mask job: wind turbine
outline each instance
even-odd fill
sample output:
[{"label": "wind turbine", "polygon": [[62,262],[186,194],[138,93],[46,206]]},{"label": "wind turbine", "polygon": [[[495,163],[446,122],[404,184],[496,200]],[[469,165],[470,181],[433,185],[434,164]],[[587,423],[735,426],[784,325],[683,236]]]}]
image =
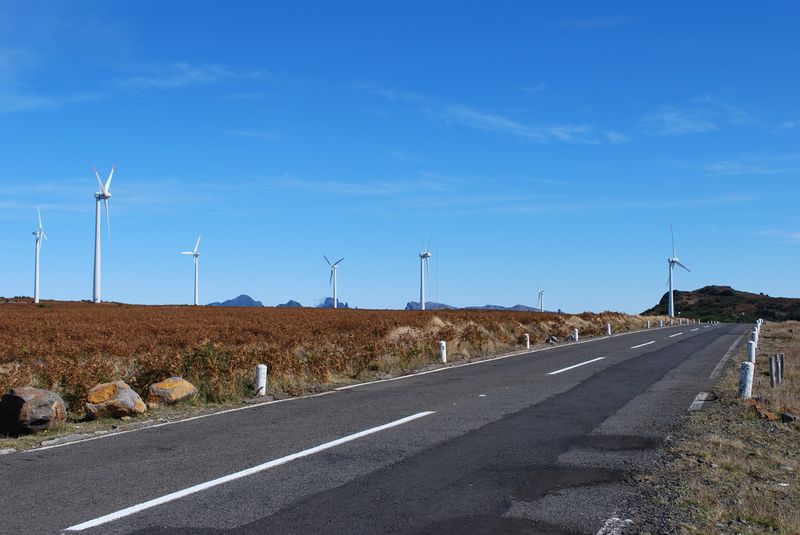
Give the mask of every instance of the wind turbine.
[{"label": "wind turbine", "polygon": [[101,180],[96,167],[93,168],[101,191],[95,193],[96,205],[95,238],[94,268],[93,289],[93,303],[99,303],[101,299],[101,240],[100,236],[101,230],[101,205],[101,200],[105,206],[105,210],[109,239],[110,243],[110,222],[108,208],[108,200],[111,196],[110,191],[110,186],[115,168],[115,166],[113,166],[105,185]]},{"label": "wind turbine", "polygon": [[342,258],[332,264],[326,255],[322,255],[330,267],[331,272],[330,277],[329,284],[331,284],[333,289],[333,308],[338,308],[337,291],[337,279],[336,275],[337,271],[337,265],[345,258]]},{"label": "wind turbine", "polygon": [[430,269],[429,260],[432,254],[428,249],[429,243],[427,247],[422,240],[423,247],[423,251],[419,253],[420,261],[420,302],[421,310],[425,311],[425,274],[427,270],[428,279],[430,279]]},{"label": "wind turbine", "polygon": [[676,256],[675,247],[674,234],[672,224],[670,224],[670,229],[672,241],[672,256],[668,260],[669,269],[668,282],[669,289],[668,308],[668,316],[671,318],[675,317],[674,302],[673,292],[674,286],[674,277],[673,273],[675,264],[690,272],[692,271],[678,260],[680,259]]},{"label": "wind turbine", "polygon": [[47,237],[43,229],[41,214],[39,208],[37,208],[39,227],[32,233],[35,237],[35,270],[34,293],[34,303],[39,303],[39,271],[40,261],[41,239],[43,238],[47,241]]},{"label": "wind turbine", "polygon": [[540,309],[540,312],[544,312],[543,299],[545,292],[544,290],[540,290],[538,293],[538,305]]},{"label": "wind turbine", "polygon": [[198,306],[198,299],[199,295],[198,288],[198,276],[199,272],[198,268],[199,262],[199,258],[200,254],[198,250],[201,236],[199,236],[193,251],[188,251],[182,252],[179,254],[187,255],[191,255],[194,260],[194,306]]}]

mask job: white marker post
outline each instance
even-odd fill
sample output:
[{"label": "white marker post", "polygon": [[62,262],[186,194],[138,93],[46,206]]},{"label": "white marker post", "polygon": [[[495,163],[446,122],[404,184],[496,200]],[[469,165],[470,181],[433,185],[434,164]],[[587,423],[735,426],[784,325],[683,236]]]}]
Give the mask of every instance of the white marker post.
[{"label": "white marker post", "polygon": [[651,327],[651,322],[649,319],[647,322],[647,327],[645,328],[650,329]]},{"label": "white marker post", "polygon": [[748,399],[752,396],[752,389],[753,377],[755,365],[751,362],[744,362],[741,364],[738,397]]},{"label": "white marker post", "polygon": [[606,334],[607,336],[611,336],[612,332],[612,329],[610,323],[607,323],[606,330]]},{"label": "white marker post", "polygon": [[439,352],[440,362],[442,363],[446,363],[447,361],[447,356],[446,341],[439,341]]},{"label": "white marker post", "polygon": [[751,363],[755,364],[756,360],[756,343],[750,340],[747,344],[747,361]]},{"label": "white marker post", "polygon": [[659,320],[659,327],[664,327],[664,320]]},{"label": "white marker post", "polygon": [[526,333],[525,335],[524,333],[525,345],[526,349],[530,349],[530,335]]},{"label": "white marker post", "polygon": [[575,342],[579,341],[579,332],[577,328],[574,328],[573,330],[572,337]]},{"label": "white marker post", "polygon": [[256,368],[255,384],[256,394],[258,396],[263,396],[267,395],[267,385],[268,369],[267,365],[263,364],[259,364]]}]

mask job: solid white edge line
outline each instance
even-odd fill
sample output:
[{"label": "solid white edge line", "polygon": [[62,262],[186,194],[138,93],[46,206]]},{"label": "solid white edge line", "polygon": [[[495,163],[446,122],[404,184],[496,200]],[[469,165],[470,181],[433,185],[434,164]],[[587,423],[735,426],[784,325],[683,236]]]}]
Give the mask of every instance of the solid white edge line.
[{"label": "solid white edge line", "polygon": [[720,374],[725,365],[734,353],[736,351],[736,347],[745,335],[746,334],[742,334],[734,341],[728,350],[723,356],[712,371],[709,377],[711,379],[716,379]]},{"label": "solid white edge line", "polygon": [[677,333],[672,335],[669,335],[668,338],[671,338],[679,336],[685,333],[682,332]]},{"label": "solid white edge line", "polygon": [[396,377],[360,383],[339,387],[325,392],[270,401],[203,414],[187,418],[154,424],[121,431],[113,431],[98,435],[30,449],[17,452],[22,454],[39,452],[107,438],[111,438],[129,433],[147,430],[240,411],[254,409],[274,404],[324,396],[340,391],[404,379],[457,368],[485,363],[517,356],[583,344],[607,340],[618,337],[632,335],[652,331],[668,329],[678,327],[665,325],[664,327],[656,327],[613,334],[611,337],[605,336],[585,339],[581,341],[544,347],[531,350],[525,349],[497,356],[420,372],[413,373]]},{"label": "solid white edge line", "polygon": [[707,392],[699,392],[696,396],[692,403],[691,403],[687,411],[695,411],[701,409],[703,405],[706,401]]},{"label": "solid white edge line", "polygon": [[629,519],[624,519],[617,517],[608,518],[596,535],[621,535],[621,534],[625,528],[633,524],[633,521]]},{"label": "solid white edge line", "polygon": [[650,341],[648,342],[634,346],[633,346],[629,349],[636,349],[650,345],[655,343],[655,341]]},{"label": "solid white edge line", "polygon": [[582,366],[602,360],[607,357],[599,357],[594,359],[579,363],[565,368],[548,373],[547,375],[554,375]]},{"label": "solid white edge line", "polygon": [[79,531],[105,524],[166,503],[242,478],[255,474],[300,458],[306,457],[343,444],[435,413],[435,411],[425,411],[350,435],[292,454],[237,472],[202,483],[99,517],[64,529],[64,531]]}]

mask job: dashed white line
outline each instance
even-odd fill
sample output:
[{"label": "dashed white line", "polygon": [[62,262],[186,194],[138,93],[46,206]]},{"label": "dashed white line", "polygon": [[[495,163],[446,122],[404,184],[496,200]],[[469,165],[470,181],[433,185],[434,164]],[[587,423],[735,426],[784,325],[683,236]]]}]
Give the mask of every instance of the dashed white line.
[{"label": "dashed white line", "polygon": [[650,345],[655,343],[655,341],[650,341],[648,342],[634,346],[633,346],[629,349],[636,349]]},{"label": "dashed white line", "polygon": [[681,332],[678,332],[680,333],[673,334],[668,336],[668,338],[671,338],[679,336],[685,333]]},{"label": "dashed white line", "polygon": [[694,332],[699,330],[699,328],[694,328],[693,330],[692,328],[690,332]]},{"label": "dashed white line", "polygon": [[563,372],[571,370],[578,367],[582,366],[602,360],[607,357],[599,357],[594,359],[576,364],[571,366],[548,373],[547,375],[554,375],[559,374]]},{"label": "dashed white line", "polygon": [[252,475],[297,459],[309,456],[354,440],[433,414],[435,411],[425,411],[376,427],[372,428],[350,435],[289,455],[231,474],[183,489],[103,516],[67,528],[63,531],[81,531],[117,520],[156,506],[164,504],[210,488]]}]

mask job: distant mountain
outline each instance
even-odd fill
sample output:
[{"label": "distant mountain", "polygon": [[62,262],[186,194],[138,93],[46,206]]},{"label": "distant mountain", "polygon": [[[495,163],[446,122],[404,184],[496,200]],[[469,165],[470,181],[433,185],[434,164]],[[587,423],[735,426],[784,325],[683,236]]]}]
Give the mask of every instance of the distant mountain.
[{"label": "distant mountain", "polygon": [[[439,310],[443,309],[448,310],[456,309],[457,308],[446,304],[427,301],[425,303],[426,310]],[[412,301],[407,303],[405,310],[420,310],[421,308],[419,302]]]},{"label": "distant mountain", "polygon": [[536,312],[540,309],[524,305],[518,304],[511,307],[507,307],[499,305],[491,305],[475,306],[465,307],[465,309],[472,310],[491,310],[514,311]]},{"label": "distant mountain", "polygon": [[[324,302],[320,304],[317,308],[333,308],[333,297],[327,297]],[[343,302],[340,300],[338,300],[338,308],[351,308],[347,302]]]},{"label": "distant mountain", "polygon": [[287,303],[281,304],[276,305],[276,307],[281,308],[283,307],[288,308],[298,308],[296,307],[302,308],[303,306],[302,304],[298,302],[293,300],[289,300]]},{"label": "distant mountain", "polygon": [[217,302],[209,303],[208,307],[209,306],[217,306],[240,307],[263,307],[263,305],[260,301],[256,301],[249,296],[244,294],[243,294],[233,299],[221,302]]},{"label": "distant mountain", "polygon": [[[771,297],[761,293],[757,294],[735,290],[729,286],[707,286],[693,291],[674,291],[676,313],[686,317],[727,322],[752,322],[759,318],[773,321],[800,320],[800,298]],[[643,315],[667,315],[668,296],[666,292],[657,305],[643,312]]]}]

